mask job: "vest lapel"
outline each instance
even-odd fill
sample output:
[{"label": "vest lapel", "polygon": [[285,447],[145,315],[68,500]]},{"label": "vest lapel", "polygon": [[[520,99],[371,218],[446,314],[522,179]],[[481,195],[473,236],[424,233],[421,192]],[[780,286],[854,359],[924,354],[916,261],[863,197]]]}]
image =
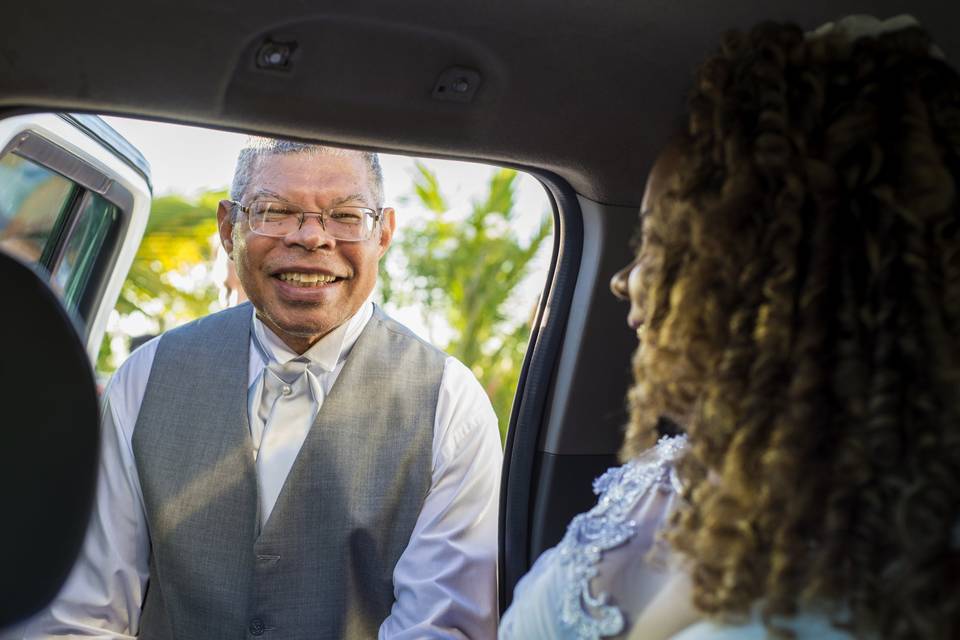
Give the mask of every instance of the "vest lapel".
[{"label": "vest lapel", "polygon": [[357,412],[356,402],[361,402],[363,387],[366,381],[389,379],[389,373],[381,358],[371,357],[376,351],[377,334],[380,317],[379,308],[375,307],[375,312],[354,345],[344,366],[326,397],[290,470],[271,513],[259,534],[270,531],[272,523],[283,516],[276,515],[285,510],[287,501],[297,501],[297,497],[288,495],[297,493],[299,484],[305,480],[310,471],[304,467],[316,463],[316,452],[335,446],[331,440],[339,440],[344,437],[343,430],[347,430],[346,438],[354,439],[360,435],[349,431]]},{"label": "vest lapel", "polygon": [[[249,366],[249,335],[252,311],[248,304],[200,320],[165,334],[158,349],[132,441],[150,527],[152,557],[151,582],[158,582],[147,591],[142,631],[149,638],[154,619],[163,620],[168,610],[173,637],[223,638],[226,629],[237,629],[244,622],[245,606],[224,606],[236,598],[245,604],[252,577],[253,547],[256,533],[257,485],[248,420],[247,385]],[[217,611],[219,615],[187,622],[189,610]]]}]

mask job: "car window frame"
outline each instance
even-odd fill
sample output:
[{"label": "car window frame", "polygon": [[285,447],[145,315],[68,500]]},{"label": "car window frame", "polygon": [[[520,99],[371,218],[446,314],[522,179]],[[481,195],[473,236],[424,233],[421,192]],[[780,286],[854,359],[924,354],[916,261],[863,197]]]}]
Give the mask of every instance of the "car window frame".
[{"label": "car window frame", "polygon": [[85,288],[76,300],[70,301],[72,310],[83,320],[85,338],[89,335],[89,316],[96,307],[103,290],[99,285],[116,260],[116,239],[122,236],[128,215],[133,209],[134,197],[130,190],[113,179],[103,171],[33,130],[27,129],[10,140],[0,152],[0,158],[11,154],[24,159],[59,175],[72,182],[74,187],[53,228],[37,264],[44,269],[50,279],[63,259],[69,240],[89,202],[87,194],[96,194],[115,206],[120,213],[119,220],[112,227],[97,250],[98,255],[91,271],[88,275],[88,282],[94,286]]},{"label": "car window frame", "polygon": [[149,166],[139,153],[105,123],[94,115],[48,112],[7,114],[0,122],[0,155],[13,152],[74,182],[79,192],[69,216],[64,216],[63,236],[57,239],[56,249],[46,257],[45,270],[59,262],[65,249],[69,231],[75,226],[77,213],[85,200],[83,193],[88,192],[102,197],[118,209],[118,219],[104,239],[82,295],[75,302],[74,313],[84,319],[80,327],[91,362],[96,360],[109,317],[139,246],[149,217],[152,195]]},{"label": "car window frame", "polygon": [[537,528],[532,507],[538,494],[539,474],[538,464],[544,428],[548,420],[558,366],[562,353],[581,264],[584,241],[583,217],[577,195],[567,181],[549,171],[528,166],[501,164],[524,172],[538,180],[547,193],[553,213],[553,245],[550,263],[522,366],[506,438],[501,476],[498,542],[498,602],[501,613],[509,606],[516,584],[529,569],[535,557],[532,544]]},{"label": "car window frame", "polygon": [[95,311],[103,293],[104,275],[112,266],[111,261],[115,255],[116,243],[123,239],[122,230],[124,215],[119,205],[90,190],[80,187],[76,193],[75,208],[64,225],[65,229],[57,249],[57,258],[49,270],[51,282],[57,277],[66,257],[71,242],[79,231],[81,224],[88,221],[88,210],[94,206],[97,197],[107,203],[115,213],[115,220],[110,222],[93,259],[93,263],[88,272],[72,271],[63,292],[65,300],[69,296],[77,278],[82,276],[85,280],[81,287],[81,293],[74,301],[74,309],[85,321]]}]

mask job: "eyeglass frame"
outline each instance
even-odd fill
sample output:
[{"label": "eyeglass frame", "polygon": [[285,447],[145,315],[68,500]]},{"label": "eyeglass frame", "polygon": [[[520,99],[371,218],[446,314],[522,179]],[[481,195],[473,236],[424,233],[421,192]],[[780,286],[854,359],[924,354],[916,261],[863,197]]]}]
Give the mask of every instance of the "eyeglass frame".
[{"label": "eyeglass frame", "polygon": [[[323,208],[318,212],[305,210],[298,205],[291,203],[286,203],[280,200],[266,200],[270,202],[275,202],[300,209],[298,214],[287,214],[297,216],[299,220],[297,231],[301,230],[308,214],[319,218],[322,230],[337,240],[343,242],[364,242],[375,236],[375,232],[381,225],[386,207],[376,208],[354,205],[339,205],[335,207]],[[325,217],[327,213],[339,208],[348,207],[362,209],[373,213],[373,225],[367,237],[354,239],[348,238],[338,238],[326,230]],[[249,231],[263,237],[281,238],[286,235],[271,235],[263,233],[253,228],[250,216],[251,206],[260,201],[256,200],[249,205],[244,205],[240,202],[232,200],[226,200],[226,202],[236,207],[246,215]],[[295,232],[291,231],[287,234]]]}]

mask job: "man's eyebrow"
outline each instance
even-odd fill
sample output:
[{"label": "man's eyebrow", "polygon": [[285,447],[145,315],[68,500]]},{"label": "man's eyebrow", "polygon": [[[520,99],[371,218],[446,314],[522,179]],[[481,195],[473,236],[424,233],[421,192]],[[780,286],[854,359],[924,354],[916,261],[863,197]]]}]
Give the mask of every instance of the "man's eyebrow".
[{"label": "man's eyebrow", "polygon": [[[367,199],[365,195],[361,193],[352,194],[335,198],[330,202],[330,206],[338,206],[350,202],[360,202],[367,203]],[[253,199],[260,197],[266,197],[286,202],[290,201],[283,196],[266,188],[258,188],[253,194]]]},{"label": "man's eyebrow", "polygon": [[363,194],[359,193],[349,195],[333,199],[330,203],[330,206],[336,206],[341,205],[348,202],[352,202],[359,201],[365,204],[367,203],[367,199]]},{"label": "man's eyebrow", "polygon": [[261,196],[265,196],[282,200],[286,200],[282,196],[268,189],[262,188],[258,188],[253,194],[253,199]]}]

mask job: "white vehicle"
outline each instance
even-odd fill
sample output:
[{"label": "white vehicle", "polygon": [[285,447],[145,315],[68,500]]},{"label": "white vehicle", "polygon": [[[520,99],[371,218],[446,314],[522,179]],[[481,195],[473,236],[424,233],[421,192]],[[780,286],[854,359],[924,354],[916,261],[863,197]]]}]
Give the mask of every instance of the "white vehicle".
[{"label": "white vehicle", "polygon": [[38,114],[13,117],[0,122],[0,249],[36,266],[81,322],[85,346],[92,360],[96,358],[107,320],[142,237],[149,213],[151,194],[149,165],[140,153],[96,115]]}]

